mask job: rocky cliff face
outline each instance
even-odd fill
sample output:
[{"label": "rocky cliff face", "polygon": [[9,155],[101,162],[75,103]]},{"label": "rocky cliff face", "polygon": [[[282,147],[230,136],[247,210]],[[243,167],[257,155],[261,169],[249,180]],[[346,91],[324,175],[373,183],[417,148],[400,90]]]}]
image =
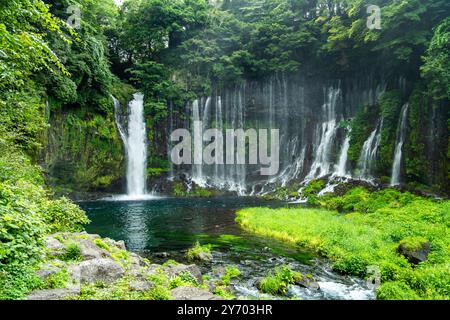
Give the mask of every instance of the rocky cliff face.
[{"label": "rocky cliff face", "polygon": [[41,158],[41,162],[50,183],[58,193],[69,194],[76,198],[77,194],[84,193],[109,192],[119,192],[122,187],[122,182],[124,175],[124,153],[122,143],[116,128],[113,113],[105,115],[88,113],[81,110],[66,110],[60,109],[52,112],[49,118],[49,127],[47,133],[45,145]]},{"label": "rocky cliff face", "polygon": [[[216,128],[222,131],[226,129],[280,129],[280,169],[278,175],[267,178],[259,175],[259,166],[245,165],[198,165],[173,167],[172,177],[186,174],[199,185],[250,193],[268,192],[273,186],[284,186],[295,181],[311,180],[331,175],[347,176],[359,179],[389,183],[395,155],[395,145],[402,108],[407,102],[414,106],[408,109],[408,123],[404,122],[405,140],[400,166],[401,170],[400,183],[419,183],[444,189],[446,181],[440,177],[447,175],[445,165],[448,145],[445,105],[433,105],[433,101],[417,101],[417,94],[412,96],[414,83],[401,78],[387,82],[380,76],[361,76],[349,79],[338,79],[319,77],[276,75],[265,80],[252,81],[226,88],[217,88],[212,96],[199,98],[187,106],[188,121],[173,120],[169,127],[174,128],[184,127],[192,131],[194,121],[202,121],[203,129]],[[417,155],[419,148],[429,151]]]}]

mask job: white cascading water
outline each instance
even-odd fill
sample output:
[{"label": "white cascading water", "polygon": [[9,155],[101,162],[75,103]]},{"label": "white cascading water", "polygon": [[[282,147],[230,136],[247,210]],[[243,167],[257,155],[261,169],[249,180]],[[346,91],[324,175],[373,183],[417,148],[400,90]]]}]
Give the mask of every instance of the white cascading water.
[{"label": "white cascading water", "polygon": [[405,104],[402,108],[397,135],[397,144],[396,144],[394,160],[392,170],[391,182],[391,186],[395,186],[400,184],[401,165],[402,159],[403,147],[406,135],[407,127],[407,118],[409,105]]},{"label": "white cascading water", "polygon": [[374,130],[364,144],[361,153],[360,158],[358,162],[358,166],[360,171],[359,176],[360,179],[369,181],[373,180],[373,174],[375,162],[381,140],[381,136],[383,125],[383,120],[381,120],[378,126]]},{"label": "white cascading water", "polygon": [[348,133],[345,139],[340,153],[338,163],[335,167],[335,171],[333,175],[339,177],[348,177],[349,175],[347,169],[348,156],[348,152],[350,147],[350,136]]},{"label": "white cascading water", "polygon": [[324,87],[307,81],[298,80],[292,81],[284,75],[275,75],[261,82],[248,82],[218,91],[210,97],[200,97],[186,106],[186,110],[190,116],[183,124],[184,128],[191,129],[194,121],[203,121],[203,129],[216,128],[221,132],[227,129],[280,129],[280,165],[278,175],[267,178],[259,175],[259,165],[219,164],[194,164],[186,173],[187,167],[177,166],[173,167],[172,178],[178,171],[188,175],[198,185],[236,192],[240,194],[264,194],[272,191],[279,187],[288,186],[290,182],[304,183],[319,178],[331,175],[334,183],[350,178],[354,169],[358,169],[355,173],[355,177],[370,181],[375,174],[376,159],[381,141],[381,122],[365,143],[357,168],[353,168],[348,160],[348,153],[350,146],[349,136],[338,139],[340,120],[351,118],[362,105],[374,105],[384,89],[384,85],[372,83],[371,79],[353,82],[349,85],[343,85],[339,82]]},{"label": "white cascading water", "polygon": [[127,194],[106,199],[104,200],[123,201],[148,200],[157,199],[158,197],[147,193],[146,183],[147,177],[146,173],[147,163],[147,144],[146,125],[144,115],[144,95],[140,93],[133,94],[133,99],[128,106],[127,131],[122,123],[123,117],[121,114],[120,103],[115,97],[113,97],[115,109],[115,119],[118,131],[124,145],[127,163]]},{"label": "white cascading water", "polygon": [[324,123],[320,124],[318,128],[321,128],[320,133],[316,136],[320,136],[320,138],[317,149],[315,152],[315,159],[312,165],[310,172],[306,178],[306,180],[310,180],[322,177],[330,173],[331,163],[330,157],[331,155],[331,151],[338,127],[336,116],[336,110],[335,110],[338,99],[340,95],[340,89],[330,88],[328,92],[326,103],[322,107],[322,111],[326,118]]},{"label": "white cascading water", "polygon": [[144,118],[144,95],[138,93],[134,95],[134,100],[130,102],[129,107],[130,111],[128,123],[127,155],[127,186],[128,196],[133,197],[143,197],[146,193],[146,179],[147,149],[146,126]]},{"label": "white cascading water", "polygon": [[[192,167],[192,180],[198,185],[203,187],[207,184],[203,177],[203,164],[196,164],[194,163]],[[192,128],[194,128],[194,125],[202,120],[200,116],[200,102],[197,98],[192,104]],[[193,137],[194,140],[198,139],[203,142],[203,137]]]},{"label": "white cascading water", "polygon": [[120,136],[124,144],[124,147],[127,154],[128,147],[128,144],[125,130],[123,127],[120,117],[120,102],[113,96],[111,96],[114,102],[115,120],[118,130]]}]

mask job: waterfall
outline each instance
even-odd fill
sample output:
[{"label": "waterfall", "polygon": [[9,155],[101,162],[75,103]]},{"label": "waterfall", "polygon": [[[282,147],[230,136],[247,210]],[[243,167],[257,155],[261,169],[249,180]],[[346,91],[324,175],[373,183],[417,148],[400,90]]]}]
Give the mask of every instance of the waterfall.
[{"label": "waterfall", "polygon": [[120,118],[121,117],[120,112],[120,102],[113,96],[111,96],[114,102],[115,120],[116,124],[120,137],[123,142],[126,153],[128,148],[128,143],[125,130],[122,124],[122,122]]},{"label": "waterfall", "polygon": [[348,153],[350,146],[350,134],[347,134],[346,138],[345,139],[339,156],[339,160],[337,165],[335,167],[335,171],[333,175],[339,177],[346,177],[348,176],[347,167],[348,157]]},{"label": "waterfall", "polygon": [[[264,194],[294,182],[298,184],[306,181],[331,175],[335,178],[349,178],[353,170],[358,169],[363,179],[370,179],[375,172],[375,162],[381,140],[381,121],[365,143],[356,168],[352,167],[348,157],[350,145],[349,135],[338,139],[341,120],[354,117],[362,105],[374,105],[385,86],[373,79],[365,80],[339,80],[327,81],[327,84],[312,81],[306,77],[295,77],[279,74],[260,81],[247,81],[241,84],[215,89],[212,97],[200,97],[186,104],[186,116],[180,126],[193,132],[193,123],[201,120],[204,129],[216,128],[224,134],[227,129],[279,129],[280,137],[279,172],[274,176],[260,176],[260,165],[222,164],[207,164],[203,162],[196,162],[191,166],[175,165],[171,174],[175,177],[182,174],[190,177],[192,181],[201,186],[237,192],[241,194]],[[204,148],[210,144],[203,141]],[[354,177],[359,177],[357,170]],[[227,149],[225,144],[222,148]]]},{"label": "waterfall", "polygon": [[397,144],[396,144],[394,160],[392,170],[391,182],[391,186],[395,186],[400,184],[400,179],[401,167],[403,147],[406,135],[407,127],[407,118],[409,105],[405,104],[402,108],[397,135]]},{"label": "waterfall", "polygon": [[134,100],[130,102],[129,107],[130,111],[128,123],[127,155],[127,189],[129,197],[138,197],[146,194],[146,169],[147,159],[146,126],[144,118],[143,95],[139,93],[134,95]]},{"label": "waterfall", "polygon": [[375,167],[375,162],[380,144],[381,140],[381,136],[383,125],[383,119],[372,132],[369,137],[365,142],[363,146],[358,164],[359,172],[359,178],[363,180],[367,180],[369,181],[373,179],[373,174]]},{"label": "waterfall", "polygon": [[[194,157],[196,157],[196,160],[192,166],[192,180],[198,185],[204,187],[206,183],[203,177],[203,163],[202,165],[203,160],[202,155],[197,154],[194,149]],[[191,129],[202,120],[200,116],[200,105],[201,101],[197,99],[192,103],[192,120]],[[201,136],[199,137],[193,137],[195,140],[203,142],[203,137]],[[208,124],[203,123],[203,127]],[[194,146],[194,140],[193,142],[193,148]]]},{"label": "waterfall", "polygon": [[338,89],[330,88],[328,92],[327,98],[325,103],[322,107],[322,111],[326,118],[324,122],[318,126],[320,134],[316,135],[321,137],[316,144],[318,146],[315,152],[315,159],[312,165],[310,172],[306,178],[306,180],[311,180],[315,178],[319,178],[325,176],[330,173],[331,162],[330,158],[333,144],[338,127],[336,119],[336,112],[335,108],[341,91]]},{"label": "waterfall", "polygon": [[115,109],[115,119],[118,131],[124,145],[127,162],[127,195],[113,198],[116,200],[140,200],[152,197],[146,195],[146,175],[147,159],[146,126],[144,118],[144,110],[143,103],[144,95],[137,93],[129,104],[128,121],[127,132],[122,123],[119,101],[113,97]]}]

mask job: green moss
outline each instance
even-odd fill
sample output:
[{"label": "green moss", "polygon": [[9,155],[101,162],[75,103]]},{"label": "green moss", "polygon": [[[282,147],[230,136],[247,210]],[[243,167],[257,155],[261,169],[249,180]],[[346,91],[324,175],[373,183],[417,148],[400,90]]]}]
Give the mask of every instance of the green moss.
[{"label": "green moss", "polygon": [[131,276],[127,276],[120,279],[112,285],[99,284],[87,285],[82,286],[80,296],[71,297],[74,300],[168,300],[172,299],[169,288],[165,285],[161,285],[157,284],[154,288],[143,292],[137,291],[132,291],[130,288],[130,282],[135,280],[135,278]]},{"label": "green moss", "polygon": [[377,164],[378,170],[384,174],[389,174],[391,170],[394,157],[394,153],[400,113],[402,107],[401,96],[398,91],[388,91],[380,98],[379,103],[381,112],[381,116],[383,120],[383,126],[381,134],[381,141],[379,151],[379,158]]},{"label": "green moss", "polygon": [[98,246],[98,247],[103,249],[109,252],[111,251],[111,249],[109,245],[104,242],[106,241],[102,240],[104,239],[98,238],[93,240],[94,244]]},{"label": "green moss", "polygon": [[163,265],[164,267],[171,266],[176,266],[180,264],[177,261],[173,260],[167,260]]},{"label": "green moss", "polygon": [[350,123],[350,146],[348,154],[349,161],[351,162],[353,167],[356,167],[358,161],[363,147],[364,143],[376,126],[380,116],[379,117],[380,111],[379,106],[375,105],[376,106],[363,106],[358,112],[354,119]]},{"label": "green moss", "polygon": [[117,131],[113,112],[109,112],[107,115],[92,113],[85,109],[60,110],[53,112],[50,120],[49,139],[47,147],[44,151],[46,160],[45,167],[48,173],[49,183],[56,187],[56,191],[65,193],[97,191],[106,189],[113,183],[120,180],[123,175],[123,166],[124,154],[121,140]]},{"label": "green moss", "polygon": [[410,251],[415,251],[420,249],[424,246],[423,245],[429,242],[426,238],[419,236],[415,236],[417,237],[408,237],[404,239],[399,242],[399,246],[401,246]]},{"label": "green moss", "polygon": [[167,168],[147,168],[147,176],[151,178],[159,177],[163,174],[171,171]]},{"label": "green moss", "polygon": [[127,251],[116,248],[110,252],[113,259],[124,267],[128,267],[131,262],[130,257],[130,253]]},{"label": "green moss", "polygon": [[177,197],[186,197],[209,198],[220,194],[220,192],[209,189],[204,188],[197,186],[193,186],[192,190],[188,190],[186,186],[183,183],[179,182],[173,185],[172,190],[172,194]]}]

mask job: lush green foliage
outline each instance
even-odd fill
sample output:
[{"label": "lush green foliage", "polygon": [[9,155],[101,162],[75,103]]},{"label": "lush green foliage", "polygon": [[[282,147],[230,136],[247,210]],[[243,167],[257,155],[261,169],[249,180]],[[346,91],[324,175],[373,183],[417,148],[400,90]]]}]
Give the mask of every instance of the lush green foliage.
[{"label": "lush green foliage", "polygon": [[[450,201],[437,202],[390,190],[370,194],[362,189],[354,189],[341,198],[324,200],[323,204],[330,208],[340,208],[346,211],[356,211],[344,215],[320,209],[274,209],[259,208],[240,210],[237,220],[244,228],[260,234],[276,238],[313,249],[334,261],[333,268],[338,271],[364,277],[368,276],[368,266],[375,266],[380,268],[382,285],[379,290],[379,298],[388,299],[400,299],[411,296],[423,299],[449,299],[450,289],[447,279],[450,271],[448,264],[450,256],[448,235],[450,226]],[[431,242],[431,252],[427,260],[415,267],[411,266],[405,258],[396,252],[400,244],[415,246],[425,240]]]},{"label": "lush green foliage", "polygon": [[224,285],[228,286],[229,285],[230,285],[231,280],[239,277],[241,274],[240,270],[237,267],[233,266],[227,266],[225,270],[225,274],[223,275],[221,279]]},{"label": "lush green foliage", "polygon": [[425,63],[422,67],[421,70],[430,87],[431,95],[437,99],[450,99],[450,52],[450,18],[448,17],[443,22],[436,27],[434,35],[429,45],[426,56],[424,58]]},{"label": "lush green foliage", "polygon": [[202,261],[203,260],[201,256],[211,256],[211,246],[209,245],[202,245],[198,242],[196,242],[194,246],[187,251],[186,256],[189,260],[193,261],[198,260]]},{"label": "lush green foliage", "polygon": [[292,271],[292,269],[288,266],[282,266],[275,269],[273,273],[271,272],[264,278],[261,281],[259,287],[262,292],[274,295],[282,295],[286,294],[286,291],[289,285],[293,284],[301,280],[302,276],[300,273]]}]

